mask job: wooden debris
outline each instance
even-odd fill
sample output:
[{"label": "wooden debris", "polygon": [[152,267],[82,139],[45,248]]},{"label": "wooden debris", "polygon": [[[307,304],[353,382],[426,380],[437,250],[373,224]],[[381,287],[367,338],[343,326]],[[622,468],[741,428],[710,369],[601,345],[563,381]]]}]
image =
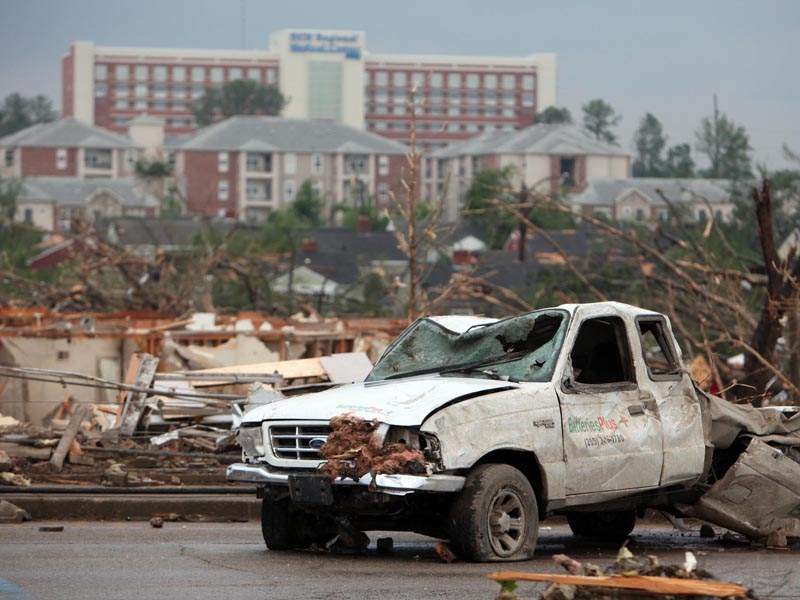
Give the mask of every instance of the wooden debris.
[{"label": "wooden debris", "polygon": [[[121,412],[117,423],[121,434],[126,435],[132,435],[139,423],[145,405],[146,394],[141,392],[123,391],[120,395]],[[147,353],[137,353],[132,356],[125,379],[125,383],[143,388],[151,386],[154,378],[159,359]]]},{"label": "wooden debris", "polygon": [[91,415],[91,407],[83,405],[79,407],[73,415],[66,429],[49,461],[52,468],[56,473],[62,470],[64,461],[74,441],[81,423]]},{"label": "wooden debris", "polygon": [[588,576],[521,572],[508,571],[493,573],[487,576],[494,581],[523,581],[557,583],[557,584],[632,590],[668,596],[673,595],[706,596],[725,598],[746,598],[748,590],[741,585],[710,580],[700,580],[638,575]]},{"label": "wooden debris", "polygon": [[4,485],[8,485],[20,487],[27,487],[31,485],[30,479],[20,474],[9,472],[0,472],[0,484]]},{"label": "wooden debris", "polygon": [[0,500],[0,523],[21,523],[24,521],[30,521],[31,517],[28,512],[5,500]]},{"label": "wooden debris", "polygon": [[5,452],[9,457],[26,458],[36,460],[48,460],[52,454],[52,449],[48,447],[39,448],[22,444],[5,442],[0,442],[0,451]]}]

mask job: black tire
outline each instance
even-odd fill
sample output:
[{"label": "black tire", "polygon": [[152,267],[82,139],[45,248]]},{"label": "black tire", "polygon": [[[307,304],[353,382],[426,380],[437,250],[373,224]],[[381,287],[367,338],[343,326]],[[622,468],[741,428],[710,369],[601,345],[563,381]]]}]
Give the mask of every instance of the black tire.
[{"label": "black tire", "polygon": [[453,548],[462,559],[475,562],[511,561],[528,559],[533,556],[538,535],[539,523],[538,506],[535,493],[530,483],[523,473],[510,465],[500,464],[485,464],[474,468],[467,478],[465,486],[451,506],[448,524]]},{"label": "black tire", "polygon": [[629,511],[607,512],[579,512],[566,514],[571,531],[577,536],[613,541],[621,541],[627,538],[634,528],[636,521],[636,514],[634,510]]},{"label": "black tire", "polygon": [[289,499],[285,497],[277,500],[267,496],[262,500],[261,519],[262,534],[266,545],[269,550],[287,550],[296,547],[296,542],[289,503]]}]

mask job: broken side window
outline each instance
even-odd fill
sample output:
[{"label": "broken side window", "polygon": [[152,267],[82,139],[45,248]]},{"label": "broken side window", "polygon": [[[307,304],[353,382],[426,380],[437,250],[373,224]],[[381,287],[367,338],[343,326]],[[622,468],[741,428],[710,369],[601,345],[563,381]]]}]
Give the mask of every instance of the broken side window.
[{"label": "broken side window", "polygon": [[481,374],[521,381],[547,381],[551,378],[566,331],[568,312],[557,309],[539,311],[472,328],[462,333],[453,332],[431,319],[423,318],[411,325],[387,351],[374,367],[366,381],[373,381],[436,372],[451,371],[455,374]]},{"label": "broken side window", "polygon": [[660,319],[637,318],[644,358],[649,374],[653,376],[673,375],[677,373],[679,366],[671,345],[666,334],[664,322]]},{"label": "broken side window", "polygon": [[628,340],[623,319],[614,316],[589,319],[582,323],[570,354],[573,373],[573,378],[576,383],[591,385],[602,384],[635,383],[636,381]]}]

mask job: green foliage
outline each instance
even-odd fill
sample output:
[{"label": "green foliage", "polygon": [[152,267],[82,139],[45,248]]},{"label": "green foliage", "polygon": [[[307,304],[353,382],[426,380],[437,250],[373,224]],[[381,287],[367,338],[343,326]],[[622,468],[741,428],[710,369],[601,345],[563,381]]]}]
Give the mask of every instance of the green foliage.
[{"label": "green foliage", "polygon": [[573,123],[572,115],[567,107],[560,107],[550,106],[544,110],[544,111],[537,115],[535,120],[537,123],[556,124],[565,123],[569,124]]},{"label": "green foliage", "polygon": [[13,222],[16,213],[18,196],[21,190],[21,182],[11,179],[0,179],[0,228],[9,225]]},{"label": "green foliage", "polygon": [[199,126],[205,126],[220,118],[225,118],[236,115],[279,115],[286,104],[286,100],[276,85],[263,85],[248,79],[229,82],[220,87],[217,86],[206,88],[204,95],[193,104],[193,113]]},{"label": "green foliage", "polygon": [[710,167],[700,172],[703,177],[714,178],[723,178],[735,180],[748,179],[753,177],[750,158],[751,147],[747,133],[743,126],[738,125],[715,107],[713,115],[703,118],[699,128],[696,132],[696,150],[707,157]]},{"label": "green foliage", "polygon": [[497,200],[504,202],[513,202],[513,198],[510,196],[512,169],[486,169],[481,171],[474,177],[466,195],[465,204],[466,218],[477,225],[485,227],[487,234],[487,242],[492,249],[501,249],[516,225],[516,218],[508,211],[492,206],[492,201]]},{"label": "green foliage", "polygon": [[379,212],[373,202],[369,201],[356,207],[345,205],[340,205],[334,209],[334,212],[342,212],[342,223],[344,227],[355,230],[357,229],[359,217],[367,217],[369,221],[370,231],[385,231],[389,223],[389,217]]},{"label": "green foliage", "polygon": [[294,201],[291,206],[292,211],[299,217],[314,227],[320,226],[323,222],[322,213],[322,207],[323,203],[319,191],[315,188],[310,180],[306,180],[301,185]]},{"label": "green foliage", "polygon": [[374,272],[369,272],[364,278],[362,284],[363,304],[359,311],[360,313],[375,316],[382,316],[385,311],[384,305],[387,294],[387,288],[381,275]]},{"label": "green foliage", "polygon": [[46,97],[42,95],[27,98],[17,93],[12,93],[6,97],[0,110],[0,138],[38,123],[54,121],[57,117],[57,113],[53,110],[51,101]]},{"label": "green foliage", "polygon": [[588,131],[597,139],[611,144],[617,144],[617,136],[611,131],[612,127],[617,126],[621,120],[621,116],[616,113],[611,105],[601,99],[594,99],[583,105],[583,126]]},{"label": "green foliage", "polygon": [[183,215],[184,211],[184,206],[179,196],[171,192],[164,196],[161,200],[159,214],[160,218],[170,219],[177,218]]},{"label": "green foliage", "polygon": [[689,144],[684,143],[675,145],[669,148],[667,152],[665,164],[665,174],[670,177],[683,178],[690,178],[695,177],[695,164],[691,154],[691,148]]},{"label": "green foliage", "polygon": [[634,177],[660,177],[666,174],[663,154],[667,139],[660,122],[652,113],[646,113],[642,118],[638,128],[634,135],[634,145],[637,152],[633,164],[632,169]]},{"label": "green foliage", "polygon": [[166,161],[155,159],[150,160],[145,158],[141,158],[135,162],[135,171],[136,175],[144,179],[161,179],[171,176],[173,172],[172,166]]}]

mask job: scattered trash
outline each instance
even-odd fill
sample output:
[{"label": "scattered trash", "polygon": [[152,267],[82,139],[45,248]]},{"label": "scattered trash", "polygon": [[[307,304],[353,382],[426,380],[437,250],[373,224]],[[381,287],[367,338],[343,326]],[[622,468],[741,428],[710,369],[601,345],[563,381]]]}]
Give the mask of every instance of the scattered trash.
[{"label": "scattered trash", "polygon": [[449,546],[443,542],[439,542],[435,545],[434,549],[437,555],[443,562],[447,563],[451,563],[456,562],[458,558],[455,553],[451,550]]},{"label": "scattered trash", "polygon": [[0,482],[4,485],[16,486],[21,487],[27,487],[31,485],[31,480],[27,477],[23,475],[17,473],[7,472],[0,472]]},{"label": "scattered trash", "polygon": [[0,500],[0,523],[20,523],[24,521],[30,521],[31,517],[29,513],[21,508],[5,500]]},{"label": "scattered trash", "polygon": [[496,572],[487,576],[501,585],[501,591],[497,598],[513,600],[518,598],[515,591],[518,583],[524,581],[552,583],[540,596],[544,600],[604,600],[616,598],[624,598],[676,600],[686,598],[753,598],[752,592],[740,585],[716,581],[708,571],[697,568],[697,558],[690,552],[686,552],[684,565],[662,565],[656,556],[637,558],[623,545],[614,564],[604,569],[589,563],[582,563],[564,555],[553,555],[554,562],[566,570],[568,575],[544,573],[514,572]]},{"label": "scattered trash", "polygon": [[150,523],[151,527],[156,528],[163,528],[164,523],[164,519],[161,517],[155,516],[150,519],[149,523]]}]

